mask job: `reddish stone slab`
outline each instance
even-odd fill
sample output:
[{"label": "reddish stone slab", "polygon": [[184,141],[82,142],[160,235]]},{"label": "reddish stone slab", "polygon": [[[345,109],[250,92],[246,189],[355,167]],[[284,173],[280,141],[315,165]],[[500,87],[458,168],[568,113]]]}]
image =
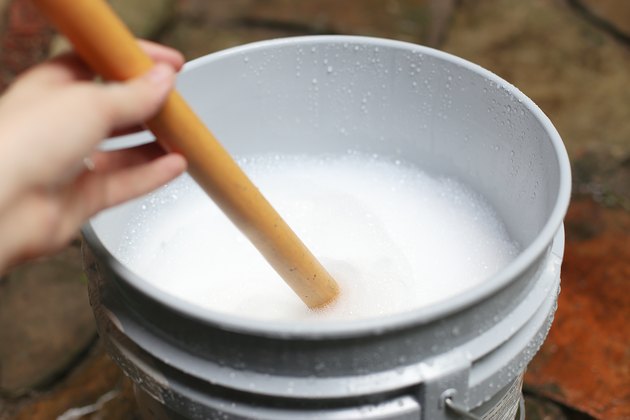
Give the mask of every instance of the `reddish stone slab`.
[{"label": "reddish stone slab", "polygon": [[49,383],[65,372],[94,340],[96,333],[92,312],[88,302],[87,291],[81,262],[79,245],[68,246],[63,252],[53,256],[21,265],[8,274],[0,284],[0,393],[12,395],[21,395]]},{"label": "reddish stone slab", "polygon": [[630,3],[626,0],[571,0],[577,4],[582,6],[586,11],[590,13],[605,26],[612,31],[617,32],[622,39],[630,39]]},{"label": "reddish stone slab", "polygon": [[45,59],[50,41],[53,36],[52,28],[35,7],[30,0],[13,0],[9,5],[4,16],[0,16],[4,21],[0,35],[0,93],[9,85],[16,75],[33,65]]},{"label": "reddish stone slab", "polygon": [[567,241],[562,272],[562,289],[555,321],[545,344],[530,366],[526,376],[526,386],[535,392],[601,419],[615,419],[630,418],[630,278],[630,214],[626,210],[605,208],[588,198],[573,200],[566,219]]},{"label": "reddish stone slab", "polygon": [[95,408],[94,412],[85,414],[81,419],[138,419],[138,412],[131,383],[105,353],[102,343],[98,343],[84,360],[66,377],[49,390],[20,401],[13,402],[8,408],[8,417],[0,415],[0,419],[23,420],[45,420],[57,418],[70,410],[83,409],[90,407]]},{"label": "reddish stone slab", "polygon": [[280,37],[322,34],[349,34],[392,38],[435,46],[439,44],[446,34],[456,4],[455,0],[300,0],[234,0],[229,3],[201,0],[178,0],[176,16],[171,24],[159,37],[162,42],[180,49],[187,58],[194,58],[214,51],[249,42]]}]

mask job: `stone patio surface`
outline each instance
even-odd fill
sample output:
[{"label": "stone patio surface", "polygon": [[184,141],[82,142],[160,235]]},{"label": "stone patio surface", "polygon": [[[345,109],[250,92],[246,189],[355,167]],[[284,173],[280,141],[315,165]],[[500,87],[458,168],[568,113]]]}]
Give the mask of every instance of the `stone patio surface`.
[{"label": "stone patio surface", "polygon": [[[554,324],[545,344],[530,366],[524,381],[528,419],[630,419],[630,170],[630,1],[618,0],[124,0],[112,0],[113,5],[137,36],[153,39],[179,49],[190,59],[232,46],[263,39],[310,34],[356,34],[398,39],[442,49],[484,66],[517,86],[537,103],[556,125],[569,151],[574,178],[573,197],[565,222],[566,248],[562,272],[562,290]],[[54,419],[84,406],[84,415],[67,418],[102,419],[138,419],[130,383],[105,353],[97,337],[87,295],[77,240],[57,256],[23,265],[0,280],[0,419]],[[69,46],[26,0],[0,0],[0,93],[24,69]]]}]

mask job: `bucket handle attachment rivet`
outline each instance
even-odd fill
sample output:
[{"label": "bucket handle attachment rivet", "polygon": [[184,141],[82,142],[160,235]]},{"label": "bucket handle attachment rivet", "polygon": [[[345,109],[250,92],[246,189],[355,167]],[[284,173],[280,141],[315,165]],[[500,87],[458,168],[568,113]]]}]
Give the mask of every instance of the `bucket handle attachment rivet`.
[{"label": "bucket handle attachment rivet", "polygon": [[482,418],[468,411],[466,408],[459,405],[454,402],[453,399],[457,393],[457,390],[451,388],[446,390],[441,394],[439,402],[439,407],[442,409],[448,408],[454,413],[460,416],[465,419],[474,420],[482,420]]}]

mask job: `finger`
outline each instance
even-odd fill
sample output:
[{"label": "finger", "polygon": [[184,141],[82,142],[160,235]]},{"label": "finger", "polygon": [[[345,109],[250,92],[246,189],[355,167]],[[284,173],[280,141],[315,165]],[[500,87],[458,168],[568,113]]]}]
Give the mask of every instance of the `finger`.
[{"label": "finger", "polygon": [[94,78],[94,74],[80,57],[73,52],[67,52],[31,68],[21,76],[21,79],[28,79],[30,82],[45,85],[56,84],[60,84],[75,80],[90,80]]},{"label": "finger", "polygon": [[111,138],[123,136],[131,134],[135,134],[140,132],[147,131],[147,127],[141,124],[140,125],[136,125],[131,127],[127,127],[119,129],[117,129],[110,133],[108,137]]},{"label": "finger", "polygon": [[161,62],[169,64],[177,71],[179,71],[183,65],[185,60],[182,54],[177,50],[146,40],[139,40],[139,43],[142,49],[156,62]]},{"label": "finger", "polygon": [[70,231],[87,219],[99,211],[145,194],[163,185],[182,173],[186,168],[186,160],[179,154],[169,154],[150,162],[140,165],[106,173],[88,172],[80,179],[75,192],[73,201],[69,204],[68,215],[72,214],[73,221],[69,227]]},{"label": "finger", "polygon": [[[15,199],[9,208],[3,210],[0,220],[0,235],[9,240],[9,264],[21,261],[59,249],[71,239],[86,219],[103,209],[147,193],[169,181],[185,170],[186,163],[182,156],[171,154],[146,164],[106,174],[87,172],[73,184],[67,185],[58,189],[48,189],[34,190]],[[0,266],[7,264],[0,259]]]},{"label": "finger", "polygon": [[93,153],[90,158],[94,166],[92,171],[99,172],[108,172],[117,170],[146,163],[156,159],[166,154],[164,150],[160,147],[158,143],[154,142],[143,145],[127,149],[103,152],[101,151]]},{"label": "finger", "polygon": [[[7,107],[3,115],[7,122],[8,132],[14,129],[29,146],[24,143],[18,148],[24,155],[23,173],[20,178],[24,184],[49,183],[62,177],[64,183],[69,179],[74,179],[73,165],[92,152],[97,143],[117,129],[139,125],[155,114],[160,107],[174,83],[174,73],[169,64],[158,64],[148,73],[143,76],[124,83],[112,83],[101,85],[85,82],[75,83],[65,88],[46,92],[39,101],[26,101],[28,94],[17,91],[11,101],[5,103]],[[30,104],[29,113],[17,112],[19,102]],[[51,136],[59,139],[58,144],[38,141]],[[37,147],[36,160],[29,157],[29,147]],[[32,84],[26,83],[25,92],[33,91]],[[32,121],[45,121],[45,124],[32,124]],[[41,163],[45,158],[46,164]]]},{"label": "finger", "polygon": [[101,97],[98,103],[94,102],[95,111],[104,114],[105,134],[110,133],[115,130],[127,128],[140,124],[152,117],[158,110],[174,84],[174,72],[170,65],[159,63],[143,76],[121,83],[112,83],[102,86],[96,86]]},{"label": "finger", "polygon": [[[34,67],[23,74],[23,78],[28,78],[37,83],[48,84],[53,83],[63,83],[75,80],[90,80],[94,78],[94,73],[84,61],[73,51],[69,51],[42,63]],[[154,61],[168,64],[176,71],[180,70],[184,63],[184,58],[182,54],[176,50],[156,43],[144,40],[139,40],[139,45]]]}]

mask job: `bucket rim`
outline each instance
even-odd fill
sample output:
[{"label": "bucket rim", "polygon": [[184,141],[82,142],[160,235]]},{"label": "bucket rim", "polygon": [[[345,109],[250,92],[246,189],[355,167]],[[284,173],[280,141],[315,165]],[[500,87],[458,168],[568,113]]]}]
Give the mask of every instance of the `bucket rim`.
[{"label": "bucket rim", "polygon": [[559,134],[547,116],[531,99],[510,83],[485,68],[455,55],[429,47],[393,39],[348,35],[311,35],[264,40],[232,47],[197,58],[185,64],[182,73],[231,56],[238,56],[268,48],[304,46],[315,46],[319,44],[355,44],[363,46],[394,49],[425,54],[461,67],[473,72],[504,89],[522,103],[542,126],[554,150],[559,174],[557,197],[548,219],[534,240],[501,270],[473,289],[466,290],[448,298],[423,307],[392,314],[362,319],[314,322],[302,321],[257,320],[207,309],[161,290],[126,267],[107,249],[98,236],[90,220],[82,227],[82,233],[93,251],[109,265],[118,278],[140,293],[148,296],[160,304],[200,323],[239,333],[276,338],[329,339],[381,334],[435,321],[465,309],[495,294],[516,279],[550,248],[554,238],[561,226],[569,205],[571,189],[571,174],[568,154]]}]

